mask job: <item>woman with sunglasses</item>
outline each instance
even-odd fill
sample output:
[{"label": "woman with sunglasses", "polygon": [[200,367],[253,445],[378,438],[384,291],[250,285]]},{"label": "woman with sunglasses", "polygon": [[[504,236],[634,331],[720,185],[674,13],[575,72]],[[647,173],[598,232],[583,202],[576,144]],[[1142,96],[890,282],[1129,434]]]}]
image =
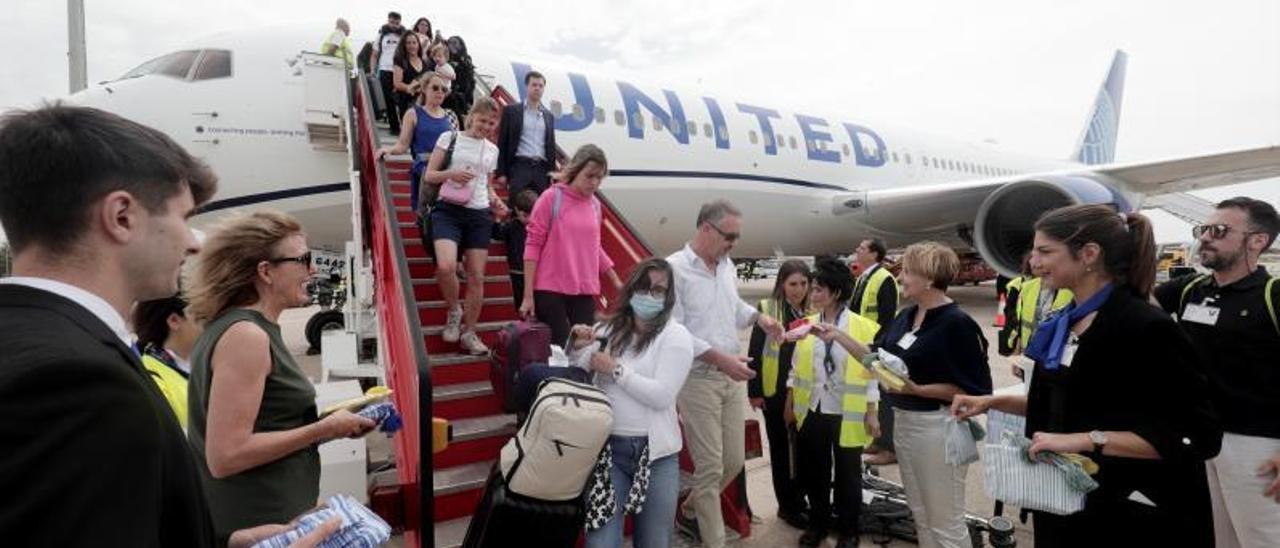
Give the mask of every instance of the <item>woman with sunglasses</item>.
[{"label": "woman with sunglasses", "polygon": [[313,386],[293,358],[280,333],[279,318],[283,310],[305,306],[311,301],[306,286],[313,273],[305,235],[296,219],[283,213],[261,212],[232,218],[214,232],[204,244],[188,296],[190,317],[206,326],[192,349],[189,394],[189,440],[199,466],[216,533],[224,544],[231,532],[261,523],[286,523],[315,506],[319,493],[320,464],[317,444],[337,438],[362,436],[374,427],[373,421],[343,410],[318,419]]},{"label": "woman with sunglasses", "polygon": [[[1106,538],[1105,546],[1149,546],[1213,547],[1214,531],[1205,461],[1218,453],[1222,437],[1195,349],[1168,315],[1149,303],[1155,275],[1155,246],[1149,221],[1139,213],[1118,213],[1108,205],[1079,205],[1049,211],[1037,221],[1031,263],[1049,286],[1072,290],[1073,304],[1039,324],[1024,353],[1035,362],[1027,395],[957,396],[952,402],[952,415],[967,417],[993,409],[1025,416],[1031,458],[1045,452],[1085,454],[1098,464],[1097,489],[1087,494],[1082,511],[1064,516],[1035,511],[1035,547],[1075,547],[1096,544]],[[1259,495],[1257,504],[1268,503]]]},{"label": "woman with sunglasses", "polygon": [[396,143],[379,150],[378,156],[402,154],[411,152],[413,159],[410,181],[411,203],[419,213],[426,213],[426,207],[433,204],[418,203],[422,184],[421,179],[426,167],[426,163],[441,135],[458,128],[458,123],[453,114],[442,106],[448,94],[448,88],[442,77],[433,72],[425,72],[411,85],[411,93],[415,93],[418,98],[412,109],[407,110],[403,116],[400,134]]},{"label": "woman with sunglasses", "polygon": [[607,394],[613,410],[614,421],[608,447],[611,452],[609,479],[617,506],[611,513],[602,510],[608,498],[591,497],[586,547],[622,547],[624,517],[633,513],[633,545],[638,548],[669,547],[674,526],[679,485],[679,452],[683,444],[676,411],[676,399],[692,365],[693,345],[690,333],[670,316],[675,302],[671,265],[661,258],[651,258],[637,265],[625,286],[621,290],[612,314],[596,327],[574,325],[570,347],[577,362],[595,372],[596,382]]}]

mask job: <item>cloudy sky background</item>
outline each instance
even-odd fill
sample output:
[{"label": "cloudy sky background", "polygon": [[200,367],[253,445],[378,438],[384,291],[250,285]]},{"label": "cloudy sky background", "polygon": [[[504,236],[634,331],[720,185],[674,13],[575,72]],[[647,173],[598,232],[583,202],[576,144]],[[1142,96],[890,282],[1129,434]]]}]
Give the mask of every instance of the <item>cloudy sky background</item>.
[{"label": "cloudy sky background", "polygon": [[[1280,143],[1280,3],[1273,0],[1163,1],[1063,0],[766,2],[749,0],[609,2],[399,2],[221,0],[217,2],[142,0],[86,1],[86,24],[90,83],[114,78],[151,57],[166,53],[199,36],[221,31],[276,25],[314,27],[318,44],[339,14],[351,20],[357,40],[371,38],[390,8],[402,12],[408,24],[423,14],[447,35],[462,34],[473,51],[498,43],[503,49],[566,57],[583,64],[652,77],[655,81],[707,87],[725,96],[849,113],[855,119],[879,121],[976,142],[993,141],[1006,150],[1060,158],[1070,153],[1115,48],[1130,54],[1117,155],[1117,161],[1155,160]],[[65,1],[6,0],[0,18],[11,52],[0,66],[0,109],[31,106],[67,93]],[[1280,179],[1202,192],[1210,200],[1244,193],[1280,204]],[[1160,240],[1184,239],[1188,225],[1157,213]]]}]

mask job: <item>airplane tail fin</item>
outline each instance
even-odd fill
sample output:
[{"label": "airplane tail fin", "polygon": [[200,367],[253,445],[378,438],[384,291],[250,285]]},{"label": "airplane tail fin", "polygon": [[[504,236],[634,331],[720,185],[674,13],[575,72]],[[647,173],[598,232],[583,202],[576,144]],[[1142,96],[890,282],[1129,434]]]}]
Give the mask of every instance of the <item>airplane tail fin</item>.
[{"label": "airplane tail fin", "polygon": [[1125,74],[1127,63],[1127,53],[1117,49],[1106,79],[1099,90],[1085,127],[1072,157],[1075,161],[1088,165],[1108,164],[1114,161],[1123,94]]}]

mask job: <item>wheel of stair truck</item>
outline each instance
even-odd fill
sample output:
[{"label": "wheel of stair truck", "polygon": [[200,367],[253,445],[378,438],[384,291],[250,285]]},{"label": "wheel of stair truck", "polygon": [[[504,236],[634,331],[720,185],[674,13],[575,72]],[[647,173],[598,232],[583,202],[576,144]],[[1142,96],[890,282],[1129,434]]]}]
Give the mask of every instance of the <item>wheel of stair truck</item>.
[{"label": "wheel of stair truck", "polygon": [[344,316],[341,310],[322,310],[312,316],[308,321],[305,328],[305,333],[306,339],[309,345],[308,354],[319,353],[321,346],[321,340],[323,332],[338,329],[343,329],[344,325]]}]

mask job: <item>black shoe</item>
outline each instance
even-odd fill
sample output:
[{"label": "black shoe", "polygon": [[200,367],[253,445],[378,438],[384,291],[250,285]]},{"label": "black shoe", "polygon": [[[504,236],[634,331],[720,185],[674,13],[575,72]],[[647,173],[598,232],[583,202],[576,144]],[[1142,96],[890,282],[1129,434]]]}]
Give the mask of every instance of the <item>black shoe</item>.
[{"label": "black shoe", "polygon": [[857,548],[859,544],[859,540],[858,536],[841,536],[836,544],[836,548]]},{"label": "black shoe", "polygon": [[809,517],[807,512],[803,510],[790,510],[779,508],[777,513],[777,517],[790,526],[799,530],[804,530],[808,528],[809,521]]},{"label": "black shoe", "polygon": [[798,542],[800,547],[805,548],[815,548],[821,545],[822,541],[826,538],[826,532],[815,530],[806,530],[800,537]]},{"label": "black shoe", "polygon": [[684,515],[683,511],[677,510],[676,522],[677,530],[679,533],[694,541],[701,542],[700,533],[696,517],[688,517]]}]

